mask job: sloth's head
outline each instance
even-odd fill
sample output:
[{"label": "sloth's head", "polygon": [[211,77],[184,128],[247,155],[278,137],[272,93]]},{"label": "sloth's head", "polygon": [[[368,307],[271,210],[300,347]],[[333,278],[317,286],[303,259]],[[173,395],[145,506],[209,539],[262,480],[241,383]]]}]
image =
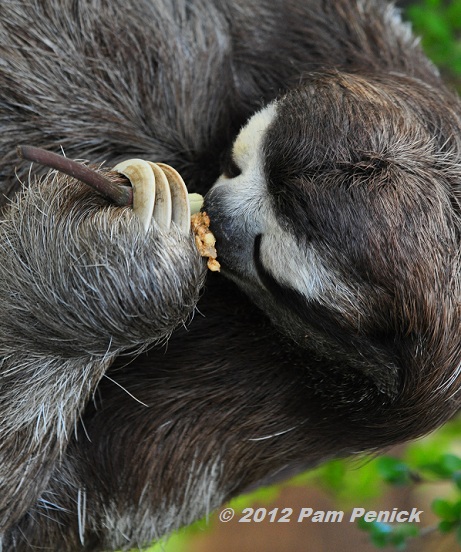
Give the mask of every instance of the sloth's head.
[{"label": "sloth's head", "polygon": [[[460,256],[461,216],[461,109],[454,98],[416,80],[398,75],[368,76],[338,73],[310,75],[302,85],[255,115],[241,131],[232,148],[227,168],[207,197],[206,207],[211,219],[223,273],[237,282],[277,325],[297,343],[334,363],[362,371],[388,400],[406,400],[410,411],[411,403],[423,400],[455,404],[461,379],[461,295]],[[443,405],[444,415],[457,407]]]}]

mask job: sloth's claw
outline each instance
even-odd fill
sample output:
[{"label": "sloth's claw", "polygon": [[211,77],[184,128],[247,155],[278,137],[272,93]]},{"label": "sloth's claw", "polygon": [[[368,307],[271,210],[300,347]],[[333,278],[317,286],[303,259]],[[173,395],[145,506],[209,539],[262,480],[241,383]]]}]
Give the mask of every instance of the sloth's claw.
[{"label": "sloth's claw", "polygon": [[[176,170],[167,164],[162,163],[158,163],[157,166],[159,170],[163,172],[168,182],[171,194],[172,214],[172,221],[184,232],[188,232],[190,228],[191,209],[188,197],[188,190],[182,178]],[[151,165],[155,166],[152,162]]]},{"label": "sloth's claw", "polygon": [[172,211],[172,195],[171,193],[169,182],[165,174],[157,164],[151,162],[148,162],[155,179],[156,186],[155,193],[155,200],[153,212],[153,218],[160,228],[164,230],[169,230],[171,225],[173,209]]},{"label": "sloth's claw", "polygon": [[190,231],[191,203],[194,211],[199,210],[204,198],[196,194],[189,194],[183,180],[177,171],[168,165],[161,163],[157,164],[139,159],[130,159],[115,166],[113,170],[122,174],[129,179],[133,188],[133,210],[140,219],[146,232],[149,228],[153,217],[156,224],[163,230],[169,230],[172,222],[185,234]]},{"label": "sloth's claw", "polygon": [[133,210],[141,221],[146,232],[148,231],[151,221],[154,209],[156,189],[156,179],[149,163],[140,159],[132,159],[119,163],[112,169],[127,177],[132,185],[133,191]]}]

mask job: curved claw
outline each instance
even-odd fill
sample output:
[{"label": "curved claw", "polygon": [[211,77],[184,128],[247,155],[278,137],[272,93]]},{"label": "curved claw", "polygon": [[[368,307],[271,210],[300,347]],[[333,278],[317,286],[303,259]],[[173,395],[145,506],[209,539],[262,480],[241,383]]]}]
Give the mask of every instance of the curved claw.
[{"label": "curved claw", "polygon": [[158,165],[152,162],[148,162],[155,177],[156,181],[156,188],[155,203],[153,217],[156,223],[164,230],[169,230],[171,225],[172,215],[172,196],[168,179],[164,173]]},{"label": "curved claw", "polygon": [[171,193],[172,207],[172,221],[178,226],[180,230],[186,233],[190,228],[191,209],[188,197],[188,190],[180,174],[172,167],[163,163],[158,163],[157,165],[163,172],[167,178]]},{"label": "curved claw", "polygon": [[116,165],[113,170],[122,174],[129,179],[133,188],[133,210],[141,221],[146,232],[148,231],[153,216],[156,197],[156,179],[149,163],[141,159],[131,159],[122,162]]},{"label": "curved claw", "polygon": [[172,167],[163,163],[155,163],[136,158],[121,162],[112,169],[122,174],[130,180],[133,190],[133,210],[140,219],[146,232],[150,226],[152,218],[164,230],[169,230],[172,222],[184,233],[189,233],[191,225],[191,214],[199,211],[203,203],[203,197],[199,194],[189,194],[186,186],[180,174]]}]

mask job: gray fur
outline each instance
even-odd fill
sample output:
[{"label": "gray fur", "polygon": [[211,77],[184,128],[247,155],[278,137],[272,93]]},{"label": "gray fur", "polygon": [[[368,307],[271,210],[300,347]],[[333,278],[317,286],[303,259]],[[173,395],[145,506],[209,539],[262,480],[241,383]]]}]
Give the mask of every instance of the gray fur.
[{"label": "gray fur", "polygon": [[[4,194],[0,235],[0,540],[4,551],[97,551],[142,546],[203,515],[243,490],[331,458],[377,450],[427,433],[458,411],[461,362],[460,325],[460,107],[391,5],[375,0],[221,0],[211,3],[204,0],[6,0],[0,4],[0,187]],[[90,161],[101,173],[130,156],[169,163],[182,173],[191,191],[206,192],[224,174],[206,198],[224,274],[207,275],[191,238],[153,227],[145,238],[130,209],[115,207],[71,178],[17,161],[15,147],[24,142]],[[259,168],[248,181],[235,174],[239,130],[261,108],[275,101],[276,112],[247,158]],[[302,265],[300,280],[294,278],[294,260]],[[283,249],[278,228],[289,245]]]},{"label": "gray fur", "polygon": [[[190,236],[184,236],[175,227],[168,235],[153,227],[146,236],[131,209],[109,207],[80,185],[52,173],[40,181],[35,182],[8,207],[0,226],[0,250],[3,261],[0,271],[0,300],[3,307],[0,323],[0,335],[2,366],[1,372],[2,450],[1,477],[3,497],[12,496],[14,505],[4,498],[2,506],[3,524],[22,504],[18,499],[24,486],[42,485],[52,461],[62,454],[85,404],[114,358],[126,349],[140,350],[155,343],[165,342],[176,327],[186,322],[194,308],[204,276],[204,268]],[[178,268],[172,272],[170,263]]]}]

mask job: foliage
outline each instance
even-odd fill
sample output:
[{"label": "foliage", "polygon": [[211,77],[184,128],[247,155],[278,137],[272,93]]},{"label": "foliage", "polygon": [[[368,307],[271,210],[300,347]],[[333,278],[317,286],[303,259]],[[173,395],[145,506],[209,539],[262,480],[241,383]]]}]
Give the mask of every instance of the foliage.
[{"label": "foliage", "polygon": [[435,483],[442,481],[451,483],[447,492],[447,497],[434,499],[431,507],[438,520],[437,525],[421,528],[417,525],[409,523],[394,524],[375,522],[377,521],[367,523],[361,520],[357,523],[361,529],[369,532],[372,542],[378,547],[392,545],[399,550],[405,548],[408,539],[424,535],[437,530],[441,533],[455,533],[457,542],[461,544],[461,458],[453,454],[440,454],[429,463],[418,462],[414,465],[396,458],[385,456],[378,460],[378,468],[384,481],[392,485],[403,486],[412,484]]},{"label": "foliage", "polygon": [[460,38],[461,26],[461,0],[455,0],[448,2],[441,0],[424,0],[408,7],[406,15],[412,23],[415,33],[422,36],[422,45],[426,53],[441,70],[446,78],[461,88],[461,42]]},{"label": "foliage", "polygon": [[[375,499],[381,496],[388,485],[396,487],[433,486],[439,487],[441,481],[446,483],[445,496],[436,498],[432,504],[432,511],[438,519],[437,525],[421,528],[419,524],[403,523],[394,524],[358,521],[358,527],[369,533],[371,540],[376,547],[391,546],[399,550],[405,549],[408,540],[419,536],[423,537],[429,533],[454,533],[458,542],[461,544],[461,453],[461,416],[426,438],[407,445],[400,457],[387,455],[373,459],[355,471],[350,469],[348,461],[334,461],[303,477],[308,481],[316,482],[331,493],[342,506],[347,506],[352,497],[353,502]],[[370,487],[375,490],[370,493]]]},{"label": "foliage", "polygon": [[[315,469],[294,478],[284,485],[320,487],[332,496],[337,506],[346,510],[358,504],[376,505],[390,486],[400,489],[404,492],[409,488],[420,486],[427,488],[433,485],[438,489],[440,482],[446,482],[444,496],[436,498],[432,504],[432,511],[438,521],[433,525],[420,527],[418,523],[390,523],[357,521],[357,527],[368,534],[372,543],[378,548],[389,546],[396,550],[403,550],[410,539],[423,538],[429,533],[438,534],[453,533],[461,544],[461,415],[426,438],[414,442],[406,446],[399,455],[387,455],[353,461],[349,460],[333,460]],[[165,543],[159,543],[147,552],[187,552],[187,540],[190,536],[213,528],[213,522],[209,525],[206,519],[201,521],[175,535]],[[252,493],[239,497],[231,502],[230,506],[239,512],[252,504],[269,504],[277,498],[283,486],[260,489]]]}]

